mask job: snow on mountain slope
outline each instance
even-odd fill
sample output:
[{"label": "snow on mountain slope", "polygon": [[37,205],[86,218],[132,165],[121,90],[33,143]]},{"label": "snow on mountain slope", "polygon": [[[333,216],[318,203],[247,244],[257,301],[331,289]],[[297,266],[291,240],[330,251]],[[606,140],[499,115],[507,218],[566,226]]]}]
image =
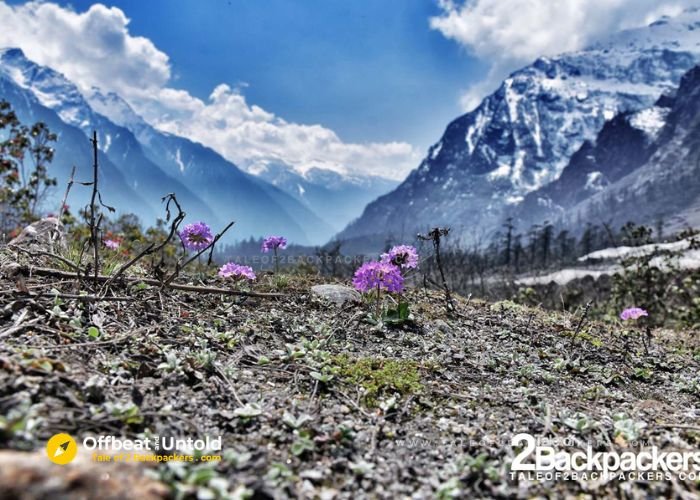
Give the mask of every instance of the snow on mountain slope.
[{"label": "snow on mountain slope", "polygon": [[367,242],[370,247],[385,239],[384,228],[400,226],[404,220],[417,230],[432,225],[450,225],[466,239],[488,234],[497,226],[508,209],[521,203],[526,195],[557,179],[573,154],[586,141],[593,141],[605,122],[621,112],[634,112],[651,107],[661,94],[677,86],[682,75],[700,60],[700,9],[686,11],[674,19],[665,18],[646,27],[619,33],[585,50],[537,60],[532,64],[513,73],[475,109],[450,123],[440,141],[430,148],[427,156],[398,188],[369,205],[361,217],[338,235],[341,239]]},{"label": "snow on mountain slope", "polygon": [[[278,162],[257,162],[255,167],[246,170],[256,178],[275,186],[278,190],[270,190],[262,184],[266,191],[281,204],[298,214],[309,235],[310,240],[316,243],[322,243],[328,240],[332,234],[342,229],[346,224],[359,215],[366,204],[395,187],[398,183],[381,177],[344,175],[327,169],[311,168],[302,173],[297,171],[293,166]],[[157,131],[136,114],[126,102],[114,93],[103,94],[95,88],[88,98],[92,107],[108,117],[113,121],[131,130],[144,145],[151,146],[158,135],[175,137],[161,131]],[[189,147],[176,147],[173,152],[166,154],[168,162],[175,162],[182,174],[191,162],[183,162],[184,151]],[[279,189],[312,212],[316,219],[289,200],[279,200]]]},{"label": "snow on mountain slope", "polygon": [[[48,212],[55,212],[59,208],[65,184],[69,177],[73,166],[76,166],[76,181],[91,180],[93,159],[91,146],[82,130],[64,122],[57,113],[41,104],[33,94],[18,85],[4,73],[0,71],[0,98],[11,102],[14,110],[20,120],[25,123],[44,122],[58,137],[62,147],[55,148],[55,154],[48,173],[59,180],[59,187],[49,191],[48,196],[40,208]],[[101,184],[109,187],[109,193],[105,193],[104,200],[117,208],[118,213],[133,212],[136,206],[140,215],[147,219],[154,219],[156,215],[144,198],[131,187],[129,181],[116,165],[100,150],[98,157],[101,168]],[[76,211],[90,202],[90,189],[80,186],[75,186],[71,193],[69,204]]]},{"label": "snow on mountain slope", "polygon": [[[21,50],[17,49],[0,50],[0,73],[6,75],[17,85],[24,90],[31,93],[42,105],[54,111],[64,123],[82,130],[85,135],[91,137],[93,129],[98,132],[98,145],[101,150],[122,173],[126,181],[134,191],[140,192],[149,210],[144,212],[142,204],[131,208],[140,217],[147,217],[147,222],[152,222],[152,214],[161,214],[160,198],[171,191],[177,193],[181,202],[192,208],[190,212],[192,217],[208,219],[217,224],[221,224],[206,204],[189,189],[179,182],[165,173],[146,157],[139,143],[130,131],[113,123],[92,109],[76,86],[62,75],[49,68],[40,66],[27,59]],[[62,149],[63,145],[60,138],[55,148]],[[104,199],[108,200],[112,193],[103,192]]]},{"label": "snow on mountain slope", "polygon": [[586,219],[601,219],[617,225],[630,221],[652,225],[663,220],[668,230],[678,230],[698,222],[694,220],[687,220],[686,216],[696,213],[700,208],[700,66],[696,66],[685,74],[674,96],[668,99],[670,106],[665,116],[663,126],[656,134],[656,139],[651,145],[648,159],[640,166],[610,185],[603,191],[583,200],[571,209],[570,217],[575,214]]},{"label": "snow on mountain slope", "polygon": [[358,176],[344,175],[326,169],[312,168],[302,173],[297,172],[293,167],[285,164],[270,163],[257,171],[257,176],[289,194],[318,214],[333,228],[334,232],[340,231],[352,220],[359,216],[365,206],[379,196],[388,192],[397,186],[398,182],[376,176]]},{"label": "snow on mountain slope", "polygon": [[[47,108],[55,112],[66,125],[78,128],[87,136],[96,130],[101,151],[120,171],[132,190],[138,191],[146,203],[129,204],[128,210],[140,215],[148,223],[154,222],[154,214],[161,214],[160,200],[166,193],[175,192],[188,214],[188,220],[203,219],[218,228],[231,219],[238,221],[231,236],[238,239],[278,232],[284,233],[292,241],[304,244],[324,242],[333,232],[332,228],[292,197],[278,189],[246,174],[212,150],[192,141],[155,130],[143,120],[116,94],[103,94],[97,88],[92,90],[87,100],[73,83],[52,69],[40,66],[27,59],[20,49],[2,49],[0,53],[0,75]],[[56,149],[61,150],[65,144],[59,139]]]}]

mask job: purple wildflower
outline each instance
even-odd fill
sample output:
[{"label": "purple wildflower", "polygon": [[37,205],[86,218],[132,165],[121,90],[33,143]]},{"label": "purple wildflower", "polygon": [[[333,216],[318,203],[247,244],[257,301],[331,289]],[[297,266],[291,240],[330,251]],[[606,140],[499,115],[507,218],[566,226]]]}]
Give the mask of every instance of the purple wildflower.
[{"label": "purple wildflower", "polygon": [[389,292],[401,292],[403,289],[403,284],[404,280],[399,268],[391,263],[381,262],[367,262],[357,269],[354,275],[353,284],[358,291],[367,292],[378,289],[383,289]]},{"label": "purple wildflower", "polygon": [[252,268],[248,266],[239,265],[232,262],[230,262],[223,265],[218,271],[218,275],[222,277],[227,278],[231,277],[235,279],[246,279],[250,281],[255,280],[256,276]]},{"label": "purple wildflower", "polygon": [[199,251],[209,246],[214,239],[210,228],[205,222],[194,222],[196,223],[187,224],[179,234],[179,235],[184,247],[188,250]]},{"label": "purple wildflower", "polygon": [[392,247],[388,253],[381,254],[381,262],[386,263],[390,263],[403,269],[416,268],[418,265],[418,254],[415,247],[408,245],[401,245]]},{"label": "purple wildflower", "polygon": [[630,320],[635,320],[641,318],[639,317],[644,317],[648,316],[648,312],[641,308],[635,307],[631,307],[633,308],[628,308],[622,311],[620,315],[621,320],[625,321]]},{"label": "purple wildflower", "polygon": [[118,249],[120,245],[120,241],[113,239],[107,239],[103,241],[103,242],[105,246],[106,247],[111,250],[116,250]]},{"label": "purple wildflower", "polygon": [[279,236],[267,236],[263,241],[261,249],[263,253],[268,253],[270,250],[285,249],[287,245],[287,241],[285,237]]}]

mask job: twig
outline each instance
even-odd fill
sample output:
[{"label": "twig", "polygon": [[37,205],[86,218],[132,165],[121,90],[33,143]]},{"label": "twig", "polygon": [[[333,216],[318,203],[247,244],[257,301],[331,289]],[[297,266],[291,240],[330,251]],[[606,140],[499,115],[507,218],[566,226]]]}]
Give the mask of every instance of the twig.
[{"label": "twig", "polygon": [[31,251],[16,245],[8,245],[8,247],[19,251],[24,253],[32,257],[35,257],[43,255],[53,258],[59,261],[68,266],[76,271],[81,271],[81,269],[78,265],[67,259],[59,255],[46,251],[39,250]]},{"label": "twig", "polygon": [[231,221],[222,231],[217,234],[209,244],[194,255],[189,259],[182,264],[178,261],[175,269],[171,275],[163,281],[162,286],[169,286],[172,281],[179,275],[179,272],[205,252],[214,246],[217,242],[236,221]]},{"label": "twig", "polygon": [[700,431],[700,426],[696,425],[683,424],[661,423],[659,424],[655,424],[659,427],[666,428],[676,428],[692,430]]},{"label": "twig", "polygon": [[68,196],[71,189],[74,183],[74,178],[76,170],[76,166],[73,166],[71,172],[71,173],[61,205],[58,214],[59,212],[58,220],[61,220],[65,211]]},{"label": "twig", "polygon": [[166,219],[170,220],[170,202],[172,201],[176,206],[178,210],[178,214],[171,224],[170,231],[166,238],[157,247],[154,242],[149,245],[127,263],[123,265],[113,274],[111,279],[104,285],[107,287],[126,271],[140,260],[148,255],[156,253],[162,250],[174,237],[180,224],[184,219],[186,215],[179,204],[174,194],[171,193],[161,199],[163,203],[167,198],[166,209]]},{"label": "twig", "polygon": [[129,268],[131,267],[138,261],[147,255],[154,252],[151,252],[155,246],[155,243],[151,243],[144,249],[138,254],[126,263],[121,266],[114,272],[105,286],[106,288]]},{"label": "twig", "polygon": [[225,374],[218,366],[213,366],[219,376],[227,383],[234,397],[241,407],[246,406],[239,397],[237,393],[233,384]]},{"label": "twig", "polygon": [[11,335],[22,330],[27,327],[32,326],[44,319],[45,318],[39,317],[24,323],[17,324],[1,332],[0,333],[0,339]]},{"label": "twig", "polygon": [[[162,286],[176,290],[189,291],[199,293],[205,293],[254,297],[265,298],[277,298],[286,296],[280,293],[270,293],[252,292],[212,287],[204,287],[173,283],[164,284],[159,280],[151,278],[147,278],[133,277],[126,280],[127,283],[134,284],[142,282],[149,285],[156,286]],[[55,277],[69,279],[76,279],[79,275],[75,273],[46,268],[29,268],[28,270],[35,275]],[[106,282],[110,280],[111,276],[98,275],[96,279],[100,282]]]},{"label": "twig", "polygon": [[351,404],[361,413],[365,416],[371,418],[374,416],[370,414],[363,409],[354,401],[347,395],[343,392],[338,389],[332,389],[336,392],[342,396]]},{"label": "twig", "polygon": [[576,338],[582,327],[584,322],[586,319],[593,301],[589,300],[586,305],[585,304],[584,310],[579,320],[579,322],[576,328],[572,337],[571,343],[573,344]]},{"label": "twig", "polygon": [[129,340],[133,335],[125,335],[120,337],[109,340],[101,341],[95,341],[67,344],[47,345],[49,346],[41,345],[34,345],[24,346],[25,348],[30,349],[43,349],[47,350],[82,347],[86,347],[106,345],[119,343],[125,340]]},{"label": "twig", "polygon": [[93,247],[94,261],[94,279],[96,285],[98,281],[99,269],[99,245],[98,222],[96,222],[96,201],[98,189],[98,141],[96,131],[93,131],[93,137],[91,140],[93,147],[93,173],[92,192],[90,208],[90,225],[91,239]]},{"label": "twig", "polygon": [[45,292],[40,294],[32,295],[28,296],[33,298],[42,297],[54,297],[72,300],[79,300],[92,302],[109,301],[133,301],[138,300],[134,297],[118,296],[107,297],[109,296],[84,295],[74,294]]},{"label": "twig", "polygon": [[440,250],[441,238],[448,236],[450,229],[448,228],[443,228],[435,227],[426,235],[417,234],[417,237],[421,240],[427,240],[432,241],[435,252],[436,261],[442,282],[442,286],[445,292],[446,308],[448,313],[452,313],[455,308],[452,299],[450,290],[445,276],[441,258]]}]

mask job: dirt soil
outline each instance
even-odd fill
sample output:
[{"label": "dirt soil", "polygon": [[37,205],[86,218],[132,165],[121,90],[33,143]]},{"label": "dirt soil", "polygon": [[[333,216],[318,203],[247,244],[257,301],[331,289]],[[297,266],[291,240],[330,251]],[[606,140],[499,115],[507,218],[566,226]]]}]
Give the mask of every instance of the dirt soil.
[{"label": "dirt soil", "polygon": [[[657,445],[663,451],[698,451],[700,446],[700,337],[694,332],[655,331],[647,348],[640,332],[504,302],[493,304],[457,297],[455,313],[447,314],[441,292],[413,288],[404,295],[411,307],[412,321],[396,325],[378,325],[367,317],[373,308],[367,303],[336,306],[309,292],[319,278],[262,276],[254,290],[284,293],[282,298],[247,298],[158,289],[152,286],[115,283],[100,302],[76,297],[75,280],[30,276],[22,284],[5,272],[0,283],[0,449],[41,451],[51,435],[64,431],[80,442],[87,436],[111,435],[132,438],[158,435],[185,438],[222,437],[224,451],[220,462],[171,462],[158,464],[149,474],[166,484],[173,496],[209,498],[506,498],[557,497],[698,498],[700,481],[629,479],[534,480],[511,475],[510,465],[525,443],[512,444],[513,435],[526,432],[561,451],[593,447],[594,451],[637,451]],[[207,286],[226,286],[219,278],[207,278]]]}]

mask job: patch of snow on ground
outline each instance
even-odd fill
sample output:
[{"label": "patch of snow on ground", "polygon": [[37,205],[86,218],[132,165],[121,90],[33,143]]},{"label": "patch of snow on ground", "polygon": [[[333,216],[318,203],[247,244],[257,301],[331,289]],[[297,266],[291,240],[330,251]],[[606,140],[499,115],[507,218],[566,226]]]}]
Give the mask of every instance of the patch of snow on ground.
[{"label": "patch of snow on ground", "polygon": [[27,88],[27,84],[26,79],[22,71],[18,68],[14,67],[10,67],[6,72],[15,83],[19,86],[23,88]]},{"label": "patch of snow on ground", "polygon": [[534,109],[534,116],[532,120],[533,124],[532,136],[537,148],[537,155],[541,157],[543,156],[542,139],[542,134],[540,122],[540,117],[536,107]]},{"label": "patch of snow on ground", "polygon": [[524,165],[525,151],[519,150],[516,154],[515,162],[513,166],[511,179],[514,185],[519,186],[522,179],[522,175],[524,171]]},{"label": "patch of snow on ground", "polygon": [[[611,276],[624,270],[623,266],[618,263],[622,259],[630,257],[638,257],[650,254],[657,251],[679,252],[679,255],[669,256],[663,255],[657,256],[650,260],[650,265],[664,271],[675,269],[700,269],[700,250],[696,249],[689,250],[690,240],[682,240],[677,242],[658,244],[652,244],[635,247],[624,246],[600,250],[589,254],[578,259],[582,263],[599,260],[613,260],[610,265],[597,266],[592,268],[568,268],[538,276],[526,276],[516,280],[516,284],[525,286],[542,285],[554,282],[560,285],[565,285],[571,281],[589,276],[596,279],[604,275]],[[669,258],[673,264],[669,267]]]},{"label": "patch of snow on ground", "polygon": [[676,252],[689,248],[690,244],[690,240],[680,240],[680,241],[669,243],[656,243],[633,247],[627,246],[612,247],[596,251],[579,258],[578,261],[583,262],[599,260],[623,259],[623,258],[644,256],[660,250]]},{"label": "patch of snow on ground", "polygon": [[[505,89],[505,100],[507,104],[508,108],[509,116],[511,123],[515,124],[518,123],[518,103],[522,100],[522,96],[513,90],[512,87],[513,82],[512,78],[507,78],[504,83]],[[516,144],[517,146],[517,139]]]},{"label": "patch of snow on ground", "polygon": [[536,285],[545,285],[554,282],[560,285],[564,285],[574,280],[590,276],[596,279],[604,275],[611,275],[622,270],[621,266],[611,266],[611,267],[599,270],[583,269],[565,269],[544,275],[540,276],[534,276],[522,278],[515,281],[517,285],[531,286]]}]

